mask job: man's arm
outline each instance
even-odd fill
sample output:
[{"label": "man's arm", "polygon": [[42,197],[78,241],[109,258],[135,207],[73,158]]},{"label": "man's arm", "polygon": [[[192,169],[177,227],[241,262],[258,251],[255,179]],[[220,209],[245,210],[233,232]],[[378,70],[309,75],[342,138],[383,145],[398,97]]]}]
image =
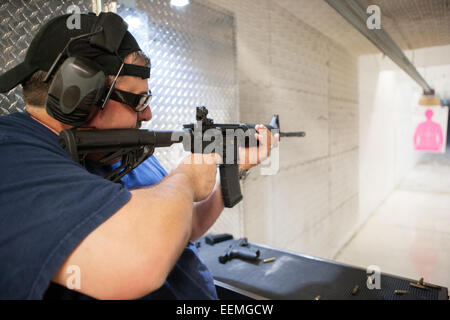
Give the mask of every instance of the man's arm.
[{"label": "man's arm", "polygon": [[133,190],[131,200],[117,212],[85,238],[66,260],[54,276],[53,281],[65,286],[70,275],[66,273],[69,266],[75,265],[79,267],[81,272],[81,287],[78,291],[95,298],[102,299],[132,299],[139,298],[157,289],[162,285],[181,254],[191,235],[192,225],[193,202],[203,200],[210,194],[215,182],[216,165],[186,165],[182,164],[158,184],[151,187]]},{"label": "man's arm", "polygon": [[220,178],[217,178],[217,181],[214,190],[208,198],[200,202],[194,204],[194,212],[192,220],[192,233],[190,239],[191,241],[195,241],[206,233],[219,217],[222,212],[224,208],[224,204],[222,196],[220,182]]}]

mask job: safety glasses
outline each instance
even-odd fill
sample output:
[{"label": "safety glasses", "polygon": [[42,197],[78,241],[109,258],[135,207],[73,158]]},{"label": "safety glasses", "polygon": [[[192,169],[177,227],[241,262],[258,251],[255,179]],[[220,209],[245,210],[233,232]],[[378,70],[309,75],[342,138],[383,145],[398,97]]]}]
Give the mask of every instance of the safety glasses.
[{"label": "safety glasses", "polygon": [[126,104],[134,109],[138,113],[142,112],[149,106],[152,96],[151,90],[148,91],[148,94],[136,94],[118,89],[114,88],[111,92],[110,99]]}]

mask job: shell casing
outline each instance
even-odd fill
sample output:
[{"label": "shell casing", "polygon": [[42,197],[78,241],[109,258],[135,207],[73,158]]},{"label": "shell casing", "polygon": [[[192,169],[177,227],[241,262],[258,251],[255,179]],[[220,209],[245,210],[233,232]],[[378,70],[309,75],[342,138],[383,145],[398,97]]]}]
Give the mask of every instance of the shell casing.
[{"label": "shell casing", "polygon": [[394,293],[398,295],[402,295],[407,294],[410,292],[406,290],[395,290]]},{"label": "shell casing", "polygon": [[263,263],[269,263],[274,261],[277,259],[274,257],[266,259],[265,260],[264,258]]},{"label": "shell casing", "polygon": [[424,287],[434,288],[437,289],[441,289],[441,287],[439,286],[424,282],[424,279],[425,278],[421,277],[418,282],[417,284]]},{"label": "shell casing", "polygon": [[441,287],[439,286],[428,283],[425,283],[424,281],[423,286],[436,289],[441,289]]},{"label": "shell casing", "polygon": [[424,286],[417,283],[410,283],[410,286],[424,290],[428,290],[429,289]]},{"label": "shell casing", "polygon": [[356,295],[357,294],[359,290],[359,286],[357,285],[356,284],[352,291],[352,295]]}]

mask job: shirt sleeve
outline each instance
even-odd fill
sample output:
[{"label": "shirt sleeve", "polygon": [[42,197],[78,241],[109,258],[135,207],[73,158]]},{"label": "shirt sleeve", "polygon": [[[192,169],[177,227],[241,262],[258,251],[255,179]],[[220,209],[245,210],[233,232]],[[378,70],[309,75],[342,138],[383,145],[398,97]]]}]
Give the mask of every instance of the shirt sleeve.
[{"label": "shirt sleeve", "polygon": [[3,137],[0,141],[0,173],[2,181],[0,187],[0,299],[41,299],[53,276],[67,258],[80,243],[87,236],[128,202],[131,196],[130,192],[119,184],[113,183],[90,173],[77,163],[73,162],[63,149],[49,143],[42,144],[34,140],[20,141]]}]

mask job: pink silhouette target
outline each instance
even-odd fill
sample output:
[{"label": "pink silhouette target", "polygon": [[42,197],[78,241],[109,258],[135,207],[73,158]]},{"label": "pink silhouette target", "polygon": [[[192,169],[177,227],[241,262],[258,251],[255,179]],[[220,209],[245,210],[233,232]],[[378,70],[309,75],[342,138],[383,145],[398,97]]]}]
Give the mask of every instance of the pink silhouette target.
[{"label": "pink silhouette target", "polygon": [[431,120],[434,114],[432,110],[428,109],[425,114],[427,120],[419,124],[415,132],[414,139],[414,144],[415,150],[426,151],[440,151],[442,147],[443,143],[443,134],[441,126],[437,123]]}]

